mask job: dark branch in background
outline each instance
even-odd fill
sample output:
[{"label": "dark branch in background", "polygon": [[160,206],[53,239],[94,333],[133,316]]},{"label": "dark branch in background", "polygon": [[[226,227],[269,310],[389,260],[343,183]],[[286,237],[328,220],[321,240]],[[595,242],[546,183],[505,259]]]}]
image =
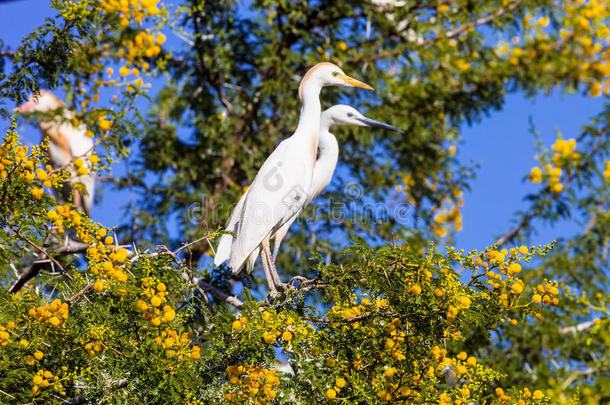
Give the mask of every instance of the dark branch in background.
[{"label": "dark branch in background", "polygon": [[[9,293],[15,293],[21,289],[27,282],[38,275],[40,271],[46,266],[44,265],[50,261],[59,266],[63,273],[63,268],[55,258],[73,254],[84,253],[90,245],[80,242],[68,239],[66,244],[49,253],[46,249],[35,244],[31,245],[35,247],[41,252],[37,259],[23,271],[17,280],[13,283],[9,289]],[[64,275],[69,278],[70,276],[64,272]]]},{"label": "dark branch in background", "polygon": [[[458,28],[447,32],[443,36],[433,37],[423,41],[419,46],[425,46],[437,41],[456,37],[469,29],[482,25],[487,24],[509,12],[513,11],[523,4],[520,0],[506,7],[502,7],[491,14],[480,18],[470,23],[465,24]],[[399,54],[403,51],[400,49],[388,51],[375,54],[377,55],[352,59],[352,63],[371,62],[387,57],[400,55]]]},{"label": "dark branch in background", "polygon": [[15,57],[15,52],[11,51],[0,51],[0,57],[4,57],[13,58]]}]

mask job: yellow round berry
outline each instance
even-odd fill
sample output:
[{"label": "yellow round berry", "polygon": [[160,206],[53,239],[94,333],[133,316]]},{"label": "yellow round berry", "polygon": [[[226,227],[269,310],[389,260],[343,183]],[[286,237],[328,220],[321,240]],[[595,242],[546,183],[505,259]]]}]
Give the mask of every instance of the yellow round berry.
[{"label": "yellow round berry", "polygon": [[151,305],[155,307],[159,307],[161,305],[162,301],[160,297],[156,295],[152,297],[150,303],[151,301]]}]

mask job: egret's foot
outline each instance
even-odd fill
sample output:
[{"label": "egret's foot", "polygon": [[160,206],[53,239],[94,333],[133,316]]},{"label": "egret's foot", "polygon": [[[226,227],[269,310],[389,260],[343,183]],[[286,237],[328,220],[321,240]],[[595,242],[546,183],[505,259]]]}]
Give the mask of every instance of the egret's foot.
[{"label": "egret's foot", "polygon": [[279,291],[283,291],[282,292],[287,290],[289,286],[289,284],[280,282],[278,283],[276,283],[276,287]]},{"label": "egret's foot", "polygon": [[309,279],[305,277],[301,276],[295,276],[289,281],[288,285],[293,288],[302,287],[312,284],[317,280],[315,279]]}]

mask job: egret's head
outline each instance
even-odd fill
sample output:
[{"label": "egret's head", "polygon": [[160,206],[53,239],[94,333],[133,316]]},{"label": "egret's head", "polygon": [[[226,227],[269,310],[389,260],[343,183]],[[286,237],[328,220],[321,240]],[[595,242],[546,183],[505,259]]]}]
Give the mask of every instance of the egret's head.
[{"label": "egret's head", "polygon": [[299,97],[302,99],[303,90],[306,84],[314,84],[320,87],[333,86],[343,86],[358,87],[370,90],[374,90],[371,86],[353,78],[345,74],[341,68],[334,64],[327,62],[323,62],[317,64],[308,70],[302,79],[299,88]]},{"label": "egret's head", "polygon": [[347,105],[336,105],[329,108],[322,113],[322,120],[328,120],[330,126],[337,125],[352,125],[370,127],[375,127],[398,132],[403,134],[403,131],[395,127],[369,118],[360,113],[359,111],[352,107]]},{"label": "egret's head", "polygon": [[41,90],[37,93],[33,93],[29,98],[28,101],[15,109],[15,111],[20,112],[35,112],[33,111],[43,112],[52,111],[65,106],[63,102],[52,93],[46,90]]}]

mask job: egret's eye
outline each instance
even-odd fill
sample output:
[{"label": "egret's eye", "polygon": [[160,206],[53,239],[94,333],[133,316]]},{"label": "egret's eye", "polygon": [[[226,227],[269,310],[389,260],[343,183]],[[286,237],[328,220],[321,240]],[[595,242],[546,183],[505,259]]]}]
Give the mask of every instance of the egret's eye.
[{"label": "egret's eye", "polygon": [[339,73],[335,71],[335,72],[332,73],[332,76],[335,77],[339,75]]},{"label": "egret's eye", "polygon": [[347,113],[347,117],[350,118],[351,118],[355,115],[354,114],[350,112],[351,113]]}]

